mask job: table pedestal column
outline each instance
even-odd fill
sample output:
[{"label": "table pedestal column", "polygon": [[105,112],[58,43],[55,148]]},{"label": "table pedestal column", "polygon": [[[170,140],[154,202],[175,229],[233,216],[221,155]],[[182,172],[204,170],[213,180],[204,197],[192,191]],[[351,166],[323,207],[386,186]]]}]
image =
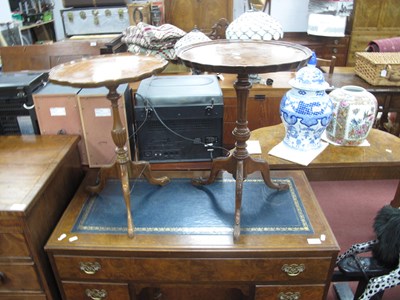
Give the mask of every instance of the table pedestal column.
[{"label": "table pedestal column", "polygon": [[283,184],[274,184],[271,179],[269,166],[267,162],[250,157],[246,147],[246,142],[250,136],[250,131],[248,127],[247,114],[247,103],[249,91],[251,87],[248,74],[238,74],[237,79],[234,85],[237,97],[237,117],[236,126],[232,133],[236,140],[234,152],[228,158],[218,158],[213,161],[210,174],[208,179],[197,178],[192,180],[194,185],[201,185],[210,184],[214,182],[219,172],[224,170],[231,174],[236,179],[235,206],[234,240],[240,236],[240,214],[242,198],[243,182],[247,177],[247,175],[255,172],[260,171],[266,185],[272,189],[283,190],[287,189],[289,185]]},{"label": "table pedestal column", "polygon": [[144,161],[132,162],[129,158],[128,151],[126,146],[127,138],[127,130],[122,124],[118,107],[119,105],[120,94],[116,91],[118,86],[108,86],[109,92],[106,98],[111,101],[113,120],[113,127],[111,132],[112,138],[116,146],[116,150],[115,151],[117,155],[116,162],[109,167],[101,168],[99,172],[97,185],[93,186],[88,186],[87,189],[91,194],[99,194],[104,187],[108,178],[120,178],[122,189],[127,211],[127,219],[128,235],[131,239],[134,235],[134,224],[131,212],[130,199],[130,193],[129,178],[137,178],[143,175],[151,184],[164,185],[170,181],[168,177],[164,177],[156,178],[152,176],[150,164]]}]

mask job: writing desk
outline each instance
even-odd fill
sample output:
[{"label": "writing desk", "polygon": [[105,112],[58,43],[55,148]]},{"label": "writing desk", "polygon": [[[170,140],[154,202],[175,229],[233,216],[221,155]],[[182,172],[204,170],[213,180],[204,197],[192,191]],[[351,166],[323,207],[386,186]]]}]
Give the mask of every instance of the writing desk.
[{"label": "writing desk", "polygon": [[[372,129],[367,139],[370,144],[370,147],[357,146],[359,147],[347,147],[330,145],[307,166],[304,166],[267,154],[273,147],[282,141],[285,134],[285,130],[283,124],[272,126],[257,129],[251,132],[250,140],[259,140],[263,154],[252,155],[252,156],[264,159],[269,163],[271,170],[303,170],[310,181],[327,180],[355,180],[388,179],[400,179],[400,138],[386,132],[376,129]],[[400,183],[396,194],[391,204],[396,207],[400,207]]]},{"label": "writing desk", "polygon": [[[292,231],[285,234],[241,234],[238,241],[234,242],[231,234],[181,234],[164,232],[136,234],[134,240],[121,233],[100,231],[94,232],[83,232],[74,228],[85,204],[89,202],[85,187],[96,180],[96,173],[91,169],[52,234],[45,247],[56,275],[63,300],[90,299],[87,297],[128,300],[173,299],[177,300],[192,299],[235,300],[253,299],[258,300],[281,299],[306,299],[321,300],[326,299],[339,246],[303,172],[299,171],[271,171],[273,178],[293,178],[313,230],[307,233]],[[193,176],[205,176],[204,172],[159,172],[158,176],[166,176],[170,178],[193,178]],[[112,224],[109,219],[105,219],[102,227],[109,228]],[[186,218],[184,227],[189,227],[192,223]],[[218,199],[213,206],[219,207],[222,199]],[[185,202],[191,198],[187,197],[180,205],[186,207]],[[199,204],[206,205],[208,196]],[[150,218],[157,219],[157,210]],[[200,226],[209,227],[205,220]],[[168,210],[168,204],[159,209]],[[325,238],[319,241],[322,234]],[[160,192],[168,186],[160,188]],[[110,199],[102,198],[103,202]]]}]

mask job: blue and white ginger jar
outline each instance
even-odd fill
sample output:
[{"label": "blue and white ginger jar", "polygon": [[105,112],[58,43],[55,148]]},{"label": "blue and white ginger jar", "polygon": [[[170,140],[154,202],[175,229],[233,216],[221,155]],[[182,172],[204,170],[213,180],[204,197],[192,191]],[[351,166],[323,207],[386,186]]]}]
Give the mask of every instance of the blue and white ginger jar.
[{"label": "blue and white ginger jar", "polygon": [[322,71],[316,67],[316,58],[314,53],[307,66],[300,69],[296,74],[295,78],[290,80],[289,83],[292,87],[283,97],[280,104],[280,113],[281,119],[285,127],[286,133],[283,142],[291,148],[303,151],[314,150],[321,147],[321,137],[331,119],[333,110],[332,102],[325,90],[330,86],[325,80]]}]

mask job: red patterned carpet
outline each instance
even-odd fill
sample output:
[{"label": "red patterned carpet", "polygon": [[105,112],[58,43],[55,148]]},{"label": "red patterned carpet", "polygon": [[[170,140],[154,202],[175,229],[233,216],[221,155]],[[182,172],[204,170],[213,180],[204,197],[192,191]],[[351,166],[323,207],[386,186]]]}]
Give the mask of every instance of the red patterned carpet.
[{"label": "red patterned carpet", "polygon": [[[372,228],[374,218],[379,209],[390,202],[393,198],[395,193],[398,181],[396,180],[380,180],[378,181],[347,181],[311,182],[311,185],[318,200],[330,224],[342,251],[346,250],[350,246],[355,243],[362,242],[374,239],[374,234]],[[400,286],[399,286],[386,291],[383,298],[385,300],[396,300],[400,299]],[[332,300],[336,299],[332,288],[331,287],[327,300]],[[352,284],[353,289],[356,285]]]}]

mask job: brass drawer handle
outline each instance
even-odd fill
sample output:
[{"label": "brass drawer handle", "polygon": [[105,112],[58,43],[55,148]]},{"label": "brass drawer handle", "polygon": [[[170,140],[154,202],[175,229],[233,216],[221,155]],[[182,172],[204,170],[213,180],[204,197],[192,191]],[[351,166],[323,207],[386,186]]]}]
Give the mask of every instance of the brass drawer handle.
[{"label": "brass drawer handle", "polygon": [[69,22],[73,22],[74,18],[74,16],[72,12],[68,12],[67,15],[67,19],[68,17]]},{"label": "brass drawer handle", "polygon": [[299,292],[285,292],[287,293],[282,292],[278,294],[278,300],[297,300],[301,299],[301,296]]},{"label": "brass drawer handle", "polygon": [[98,290],[100,289],[86,289],[85,292],[87,297],[88,297],[94,300],[98,300],[105,299],[107,297],[107,293],[104,289]]},{"label": "brass drawer handle", "polygon": [[82,20],[85,20],[87,16],[85,12],[84,11],[80,11],[80,13],[79,14]]},{"label": "brass drawer handle", "polygon": [[287,265],[289,264],[284,264],[281,270],[286,273],[290,276],[297,276],[305,270],[305,265],[303,264],[295,264]]},{"label": "brass drawer handle", "polygon": [[85,274],[92,275],[96,273],[100,270],[101,270],[101,265],[97,262],[80,262],[80,270],[84,272]]}]

